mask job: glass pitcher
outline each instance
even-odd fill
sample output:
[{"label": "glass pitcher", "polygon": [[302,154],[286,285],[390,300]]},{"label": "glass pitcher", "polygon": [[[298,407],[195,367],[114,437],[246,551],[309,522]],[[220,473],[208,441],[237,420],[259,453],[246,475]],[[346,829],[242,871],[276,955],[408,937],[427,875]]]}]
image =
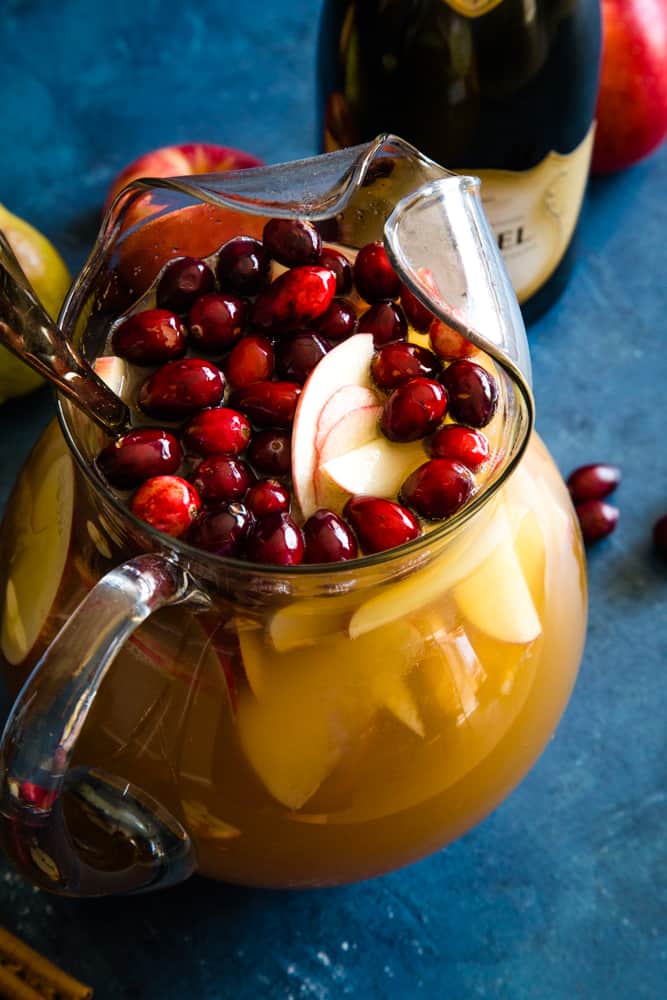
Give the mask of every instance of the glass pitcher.
[{"label": "glass pitcher", "polygon": [[[119,196],[63,308],[59,324],[68,342],[92,366],[104,352],[112,322],[154,294],[155,280],[169,260],[187,254],[212,261],[223,242],[240,233],[260,238],[267,218],[306,218],[351,258],[367,241],[383,240],[396,272],[420,302],[479,349],[476,357],[498,380],[501,401],[494,422],[496,460],[479,494],[461,512],[404,546],[338,564],[279,568],[210,555],[139,521],[101,478],[94,461],[108,434],[68,398],[67,361],[62,363],[57,422],[47,429],[22,470],[6,511],[0,541],[0,657],[6,682],[17,696],[2,742],[0,817],[2,846],[19,871],[43,889],[72,897],[143,891],[176,883],[193,873],[247,885],[278,887],[330,886],[379,875],[435,851],[483,819],[520,781],[550,738],[572,690],[584,640],[586,600],[581,540],[568,495],[553,462],[534,432],[528,349],[519,310],[480,204],[477,180],[450,174],[396,137],[384,136],[367,145],[295,163],[209,177],[137,182]],[[29,339],[31,317],[14,310],[11,322]]]}]

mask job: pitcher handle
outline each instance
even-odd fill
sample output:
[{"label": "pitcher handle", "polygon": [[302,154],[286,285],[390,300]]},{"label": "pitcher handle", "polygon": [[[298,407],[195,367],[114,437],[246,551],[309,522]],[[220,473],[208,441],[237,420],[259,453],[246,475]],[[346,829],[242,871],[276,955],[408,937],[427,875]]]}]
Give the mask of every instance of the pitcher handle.
[{"label": "pitcher handle", "polygon": [[[143,621],[161,607],[195,599],[199,594],[187,572],[167,558],[156,554],[143,554],[112,570],[87,594],[41,658],[20,693],[7,721],[0,747],[0,841],[17,868],[37,886],[57,894],[80,897],[139,892],[168,886],[186,879],[195,869],[194,849],[188,833],[178,821],[148,793],[122,778],[93,767],[69,768],[74,747],[102,681],[123,644]],[[65,791],[83,806],[90,818],[132,851],[130,861],[116,869],[82,856],[69,829],[63,800]]]}]

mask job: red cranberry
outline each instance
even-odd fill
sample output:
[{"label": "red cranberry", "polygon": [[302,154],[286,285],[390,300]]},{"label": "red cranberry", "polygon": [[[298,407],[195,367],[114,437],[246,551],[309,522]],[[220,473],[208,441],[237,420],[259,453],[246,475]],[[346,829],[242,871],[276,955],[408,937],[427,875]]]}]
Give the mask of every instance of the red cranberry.
[{"label": "red cranberry", "polygon": [[149,309],[134,314],[126,319],[115,329],[112,337],[113,349],[116,354],[138,365],[157,365],[183,356],[186,349],[186,331],[182,322],[174,313],[164,309]]},{"label": "red cranberry", "polygon": [[324,248],[320,255],[319,262],[321,266],[331,270],[334,274],[336,278],[336,295],[346,295],[352,290],[353,278],[352,265],[346,256],[341,252],[332,248]]},{"label": "red cranberry", "polygon": [[417,376],[435,379],[440,374],[441,366],[437,357],[430,351],[415,344],[404,342],[387,343],[376,352],[371,363],[371,373],[376,384],[382,389],[393,389],[403,382]]},{"label": "red cranberry", "polygon": [[401,442],[413,441],[432,433],[439,425],[444,418],[447,408],[447,393],[439,382],[421,377],[417,377],[402,383],[393,391],[385,403],[380,423],[382,432],[392,441]]},{"label": "red cranberry", "polygon": [[583,465],[574,470],[570,475],[567,481],[567,485],[572,498],[575,503],[591,499],[602,499],[615,490],[621,480],[621,471],[617,466],[601,463]]},{"label": "red cranberry", "polygon": [[291,427],[301,387],[298,383],[290,381],[261,381],[235,390],[232,396],[233,405],[245,413],[255,425],[262,427],[270,426]]},{"label": "red cranberry", "polygon": [[289,490],[275,479],[262,479],[250,486],[245,498],[246,505],[256,518],[261,518],[270,513],[282,512],[289,513],[291,502]]},{"label": "red cranberry", "polygon": [[190,311],[188,318],[192,340],[200,350],[209,353],[222,353],[231,347],[242,335],[247,309],[246,303],[236,295],[211,293],[198,298]]},{"label": "red cranberry", "polygon": [[231,239],[220,248],[217,259],[217,276],[221,290],[247,296],[255,295],[268,285],[270,278],[270,259],[260,241],[248,236],[238,236]]},{"label": "red cranberry", "polygon": [[161,475],[149,479],[141,485],[132,498],[130,508],[136,516],[158,530],[177,538],[182,537],[189,529],[201,506],[201,500],[195,488],[185,480],[179,477],[170,475]]},{"label": "red cranberry", "polygon": [[258,521],[251,532],[247,545],[247,552],[249,559],[255,562],[285,566],[298,565],[303,561],[305,546],[302,532],[288,513],[269,513]]},{"label": "red cranberry", "polygon": [[477,428],[485,427],[490,421],[496,410],[498,399],[498,387],[495,378],[481,366],[468,360],[460,360],[452,363],[445,371],[442,377],[442,381],[448,391],[450,415],[461,423]]},{"label": "red cranberry", "polygon": [[395,299],[400,293],[400,281],[391,264],[381,241],[377,241],[366,245],[359,250],[354,266],[354,278],[358,292],[368,303],[374,303],[384,299]]},{"label": "red cranberry", "polygon": [[146,379],[140,388],[138,401],[141,409],[152,417],[173,420],[183,419],[206,407],[215,406],[221,401],[224,391],[224,377],[217,367],[201,359],[189,358],[184,360],[169,362]]},{"label": "red cranberry", "polygon": [[588,499],[574,505],[577,514],[585,543],[589,545],[594,543],[610,534],[615,529],[619,516],[619,509],[599,499]]},{"label": "red cranberry", "polygon": [[474,491],[475,481],[469,469],[458,462],[445,458],[436,458],[428,461],[415,470],[404,482],[400,492],[400,499],[412,509],[425,518],[438,519],[449,517],[465,504]]},{"label": "red cranberry", "polygon": [[421,532],[420,524],[411,512],[396,502],[386,499],[367,496],[352,497],[346,504],[343,513],[345,517],[351,524],[365,552],[369,554],[380,552],[401,545],[418,537]]},{"label": "red cranberry", "polygon": [[474,471],[478,469],[488,461],[490,452],[487,438],[481,431],[459,425],[452,424],[443,427],[434,434],[429,444],[430,455],[435,458],[446,458],[460,463]]},{"label": "red cranberry", "polygon": [[257,299],[254,304],[252,317],[254,325],[261,330],[275,332],[306,326],[325,312],[334,298],[336,283],[334,274],[327,269],[315,266],[304,266],[295,268],[280,275]]},{"label": "red cranberry", "polygon": [[97,458],[97,465],[107,480],[114,486],[121,489],[134,487],[146,479],[161,475],[169,475],[175,473],[180,466],[183,456],[181,447],[175,436],[167,431],[151,428],[139,428],[126,434],[104,448]]},{"label": "red cranberry", "polygon": [[400,290],[400,301],[409,323],[417,330],[423,332],[427,330],[434,318],[432,313],[415,295],[405,284],[401,283]]},{"label": "red cranberry", "polygon": [[451,360],[466,358],[474,354],[477,348],[459,333],[440,319],[433,317],[429,331],[430,340],[433,351],[442,359]]},{"label": "red cranberry", "polygon": [[402,341],[406,339],[408,329],[406,319],[400,307],[390,301],[373,304],[360,318],[357,329],[359,333],[371,333],[376,347],[392,341]]},{"label": "red cranberry", "polygon": [[330,510],[320,509],[313,514],[306,522],[303,529],[306,547],[305,562],[310,563],[327,563],[343,561],[353,559],[357,556],[357,542],[351,530],[344,520]]},{"label": "red cranberry", "polygon": [[223,501],[233,501],[243,499],[248,489],[255,481],[255,477],[249,466],[241,460],[223,455],[211,455],[200,463],[193,478],[193,484],[198,491],[205,506],[211,506]]},{"label": "red cranberry", "polygon": [[348,298],[334,299],[324,314],[315,321],[313,325],[327,340],[337,342],[347,338],[354,333],[357,317],[356,307]]},{"label": "red cranberry", "polygon": [[159,280],[156,291],[156,302],[159,307],[169,309],[179,313],[186,312],[198,297],[212,291],[215,286],[214,274],[205,262],[197,258],[189,257],[182,257],[171,261],[165,268]]},{"label": "red cranberry", "polygon": [[656,551],[662,558],[667,559],[667,514],[656,521],[653,527],[653,544]]},{"label": "red cranberry", "polygon": [[319,263],[321,248],[321,236],[313,224],[306,220],[290,219],[272,219],[265,226],[263,232],[263,241],[265,249],[273,259],[288,267],[300,266]]},{"label": "red cranberry", "polygon": [[183,440],[187,449],[200,455],[221,454],[237,456],[246,448],[252,434],[250,423],[242,413],[227,407],[220,407],[201,411],[189,422],[183,433]]},{"label": "red cranberry", "polygon": [[237,557],[242,554],[245,542],[253,523],[253,517],[242,503],[229,503],[222,505],[216,509],[202,512],[193,523],[187,540],[194,546],[223,557]]},{"label": "red cranberry", "polygon": [[252,384],[253,382],[269,380],[273,374],[274,366],[274,354],[271,342],[268,338],[258,335],[246,335],[234,346],[225,363],[225,373],[232,387],[238,388]]},{"label": "red cranberry", "polygon": [[265,475],[274,476],[285,476],[289,474],[291,466],[291,432],[272,428],[254,432],[249,446],[247,455],[248,459],[256,470]]},{"label": "red cranberry", "polygon": [[21,800],[43,811],[50,809],[58,796],[56,792],[41,785],[28,781],[24,780],[19,783],[19,796]]},{"label": "red cranberry", "polygon": [[275,355],[277,372],[282,378],[302,383],[306,381],[307,377],[330,349],[331,345],[322,337],[315,333],[307,331],[301,331],[279,342],[276,347]]}]

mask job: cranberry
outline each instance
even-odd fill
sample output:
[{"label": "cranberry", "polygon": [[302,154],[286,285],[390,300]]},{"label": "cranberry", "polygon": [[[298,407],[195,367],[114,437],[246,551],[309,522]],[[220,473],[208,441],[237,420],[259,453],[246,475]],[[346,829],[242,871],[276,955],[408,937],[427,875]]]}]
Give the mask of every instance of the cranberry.
[{"label": "cranberry", "polygon": [[279,332],[292,328],[306,326],[325,312],[334,298],[336,283],[334,274],[327,269],[315,266],[303,266],[294,268],[280,275],[255,301],[252,316],[254,325],[262,331]]},{"label": "cranberry", "polygon": [[392,441],[401,442],[413,441],[423,437],[435,430],[444,418],[447,408],[447,394],[440,382],[420,377],[416,377],[400,384],[391,394],[385,403],[380,423],[382,432]]},{"label": "cranberry", "polygon": [[231,239],[220,248],[217,259],[217,276],[221,290],[248,296],[257,295],[270,281],[270,259],[260,241],[248,236],[238,236]]},{"label": "cranberry", "polygon": [[136,516],[158,530],[177,538],[182,537],[189,529],[201,506],[201,500],[195,488],[185,480],[179,477],[170,475],[161,475],[149,479],[142,484],[131,499],[130,508]]},{"label": "cranberry", "polygon": [[387,343],[376,352],[371,362],[371,373],[376,384],[382,389],[392,389],[411,378],[418,376],[429,378],[435,378],[440,374],[441,366],[437,357],[430,351],[415,344],[404,342]]},{"label": "cranberry", "polygon": [[159,307],[169,309],[179,313],[186,312],[198,297],[212,291],[216,287],[213,273],[206,263],[198,258],[188,257],[182,257],[171,261],[165,268],[159,280],[156,291],[156,302]]},{"label": "cranberry", "polygon": [[322,337],[315,333],[307,331],[301,331],[279,342],[276,347],[275,355],[277,372],[283,378],[303,383],[311,372],[331,348],[330,344]]},{"label": "cranberry", "polygon": [[354,333],[357,317],[356,307],[348,298],[334,299],[324,314],[316,320],[313,325],[328,341],[341,341]]},{"label": "cranberry", "polygon": [[251,436],[251,425],[243,414],[231,408],[221,407],[203,410],[190,421],[183,432],[183,440],[187,449],[200,455],[221,454],[237,456],[246,448]]},{"label": "cranberry", "polygon": [[149,309],[134,314],[126,319],[115,329],[112,337],[113,349],[116,354],[138,365],[147,366],[161,364],[167,361],[182,357],[186,349],[186,330],[180,319],[172,312],[165,309]]},{"label": "cranberry", "polygon": [[601,463],[583,465],[574,470],[570,475],[567,481],[567,486],[574,503],[591,499],[602,499],[615,490],[621,480],[621,471],[617,466]]},{"label": "cranberry", "polygon": [[242,335],[247,309],[246,303],[236,295],[211,293],[198,298],[190,311],[188,318],[192,339],[200,350],[209,353],[222,353],[231,347]]},{"label": "cranberry", "polygon": [[268,338],[258,335],[247,335],[236,344],[230,353],[225,364],[225,373],[232,387],[237,388],[249,385],[254,382],[267,380],[271,378],[274,368],[274,354],[271,342]]},{"label": "cranberry", "polygon": [[291,503],[289,490],[275,479],[262,479],[250,486],[245,498],[245,503],[256,518],[261,518],[270,513],[279,512],[289,512]]},{"label": "cranberry", "polygon": [[619,509],[599,499],[588,499],[574,505],[577,514],[585,543],[589,545],[594,543],[610,534],[615,529],[619,516]]},{"label": "cranberry", "polygon": [[202,512],[192,524],[188,539],[191,544],[219,556],[236,557],[242,554],[245,542],[253,523],[253,517],[242,503],[228,503],[220,506],[216,509]]},{"label": "cranberry", "polygon": [[352,265],[346,256],[341,252],[332,248],[324,248],[320,255],[319,262],[321,266],[331,270],[334,274],[336,278],[336,295],[346,295],[352,290],[353,278]]},{"label": "cranberry", "polygon": [[360,317],[357,328],[359,333],[371,333],[376,347],[392,341],[406,340],[408,328],[406,319],[400,307],[390,301],[383,301],[373,305]]},{"label": "cranberry", "polygon": [[253,423],[261,427],[269,426],[286,427],[291,426],[301,388],[300,384],[290,381],[261,381],[235,390],[232,396],[232,403],[247,415]]},{"label": "cranberry", "polygon": [[249,538],[247,546],[247,554],[252,561],[285,566],[298,565],[303,561],[305,546],[302,532],[289,514],[281,512],[267,514],[258,520]]},{"label": "cranberry", "polygon": [[367,496],[356,496],[347,501],[343,512],[345,517],[351,524],[365,552],[370,554],[386,550],[401,545],[418,537],[421,532],[420,524],[411,512],[396,502],[386,499]]},{"label": "cranberry", "polygon": [[425,518],[439,519],[451,516],[470,498],[474,490],[475,482],[471,472],[466,466],[446,458],[436,458],[428,461],[415,470],[404,482],[400,492],[400,499],[412,509]]},{"label": "cranberry", "polygon": [[303,529],[306,547],[305,562],[310,563],[327,563],[343,561],[353,559],[357,556],[357,542],[351,530],[344,520],[329,509],[319,509],[306,522]]},{"label": "cranberry", "polygon": [[263,232],[263,241],[265,249],[273,259],[288,267],[300,266],[319,263],[321,248],[321,236],[313,224],[306,220],[290,219],[271,219],[265,226]]},{"label": "cranberry", "polygon": [[459,462],[471,470],[476,470],[482,466],[488,461],[490,452],[487,438],[481,431],[458,425],[451,424],[443,427],[434,434],[429,444],[430,455],[435,458],[446,458]]},{"label": "cranberry", "polygon": [[438,318],[433,317],[429,331],[430,340],[433,351],[442,359],[451,360],[466,358],[475,353],[477,349],[473,344],[450,326]]},{"label": "cranberry", "polygon": [[434,318],[432,313],[415,295],[405,284],[401,283],[400,290],[400,301],[409,323],[417,330],[422,332],[427,330]]},{"label": "cranberry", "polygon": [[401,283],[391,264],[381,241],[377,241],[366,245],[359,250],[354,266],[354,278],[358,292],[368,303],[374,303],[384,299],[394,299],[399,295]]},{"label": "cranberry", "polygon": [[468,360],[460,360],[452,363],[445,371],[442,377],[442,381],[446,388],[449,396],[449,407],[452,417],[461,423],[477,428],[485,427],[492,418],[496,410],[498,399],[498,387],[495,378],[481,366]]},{"label": "cranberry", "polygon": [[653,544],[656,551],[662,558],[667,559],[667,515],[663,515],[660,519],[656,521],[653,527]]},{"label": "cranberry", "polygon": [[209,507],[222,501],[233,501],[243,499],[248,489],[255,481],[255,477],[249,466],[241,460],[223,455],[211,455],[200,463],[193,478],[193,484],[198,491],[204,504]]},{"label": "cranberry", "polygon": [[255,469],[264,475],[275,476],[284,476],[289,474],[291,465],[291,432],[272,428],[264,430],[255,432],[249,445],[247,457]]},{"label": "cranberry", "polygon": [[97,465],[105,477],[113,486],[123,489],[136,486],[146,479],[161,475],[169,475],[175,473],[181,465],[183,456],[181,447],[175,436],[167,431],[151,428],[139,428],[126,434],[104,448],[97,458]]},{"label": "cranberry", "polygon": [[184,360],[169,362],[146,379],[140,388],[138,401],[141,409],[151,416],[171,420],[176,420],[188,417],[203,408],[217,405],[223,397],[224,389],[224,377],[217,367],[201,359],[189,358]]}]

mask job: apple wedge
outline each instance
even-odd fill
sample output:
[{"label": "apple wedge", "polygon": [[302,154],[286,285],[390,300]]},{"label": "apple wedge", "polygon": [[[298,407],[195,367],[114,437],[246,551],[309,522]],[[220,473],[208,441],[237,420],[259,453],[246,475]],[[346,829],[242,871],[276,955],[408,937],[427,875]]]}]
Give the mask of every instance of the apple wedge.
[{"label": "apple wedge", "polygon": [[[315,445],[317,453],[321,452],[325,440],[329,435],[331,430],[344,419],[369,407],[379,406],[379,396],[372,389],[359,385],[346,385],[336,391],[325,404],[318,419]],[[332,453],[329,457],[335,457]]]},{"label": "apple wedge", "polygon": [[122,397],[128,380],[128,370],[126,362],[120,357],[113,355],[99,357],[95,361],[93,367],[95,372],[103,382],[119,396]]},{"label": "apple wedge", "polygon": [[350,495],[368,495],[392,499],[396,497],[402,484],[409,474],[427,459],[422,441],[399,444],[378,437],[354,449],[323,463],[318,470],[316,486],[318,495],[324,500],[328,499],[340,503],[340,497],[345,501]]}]

